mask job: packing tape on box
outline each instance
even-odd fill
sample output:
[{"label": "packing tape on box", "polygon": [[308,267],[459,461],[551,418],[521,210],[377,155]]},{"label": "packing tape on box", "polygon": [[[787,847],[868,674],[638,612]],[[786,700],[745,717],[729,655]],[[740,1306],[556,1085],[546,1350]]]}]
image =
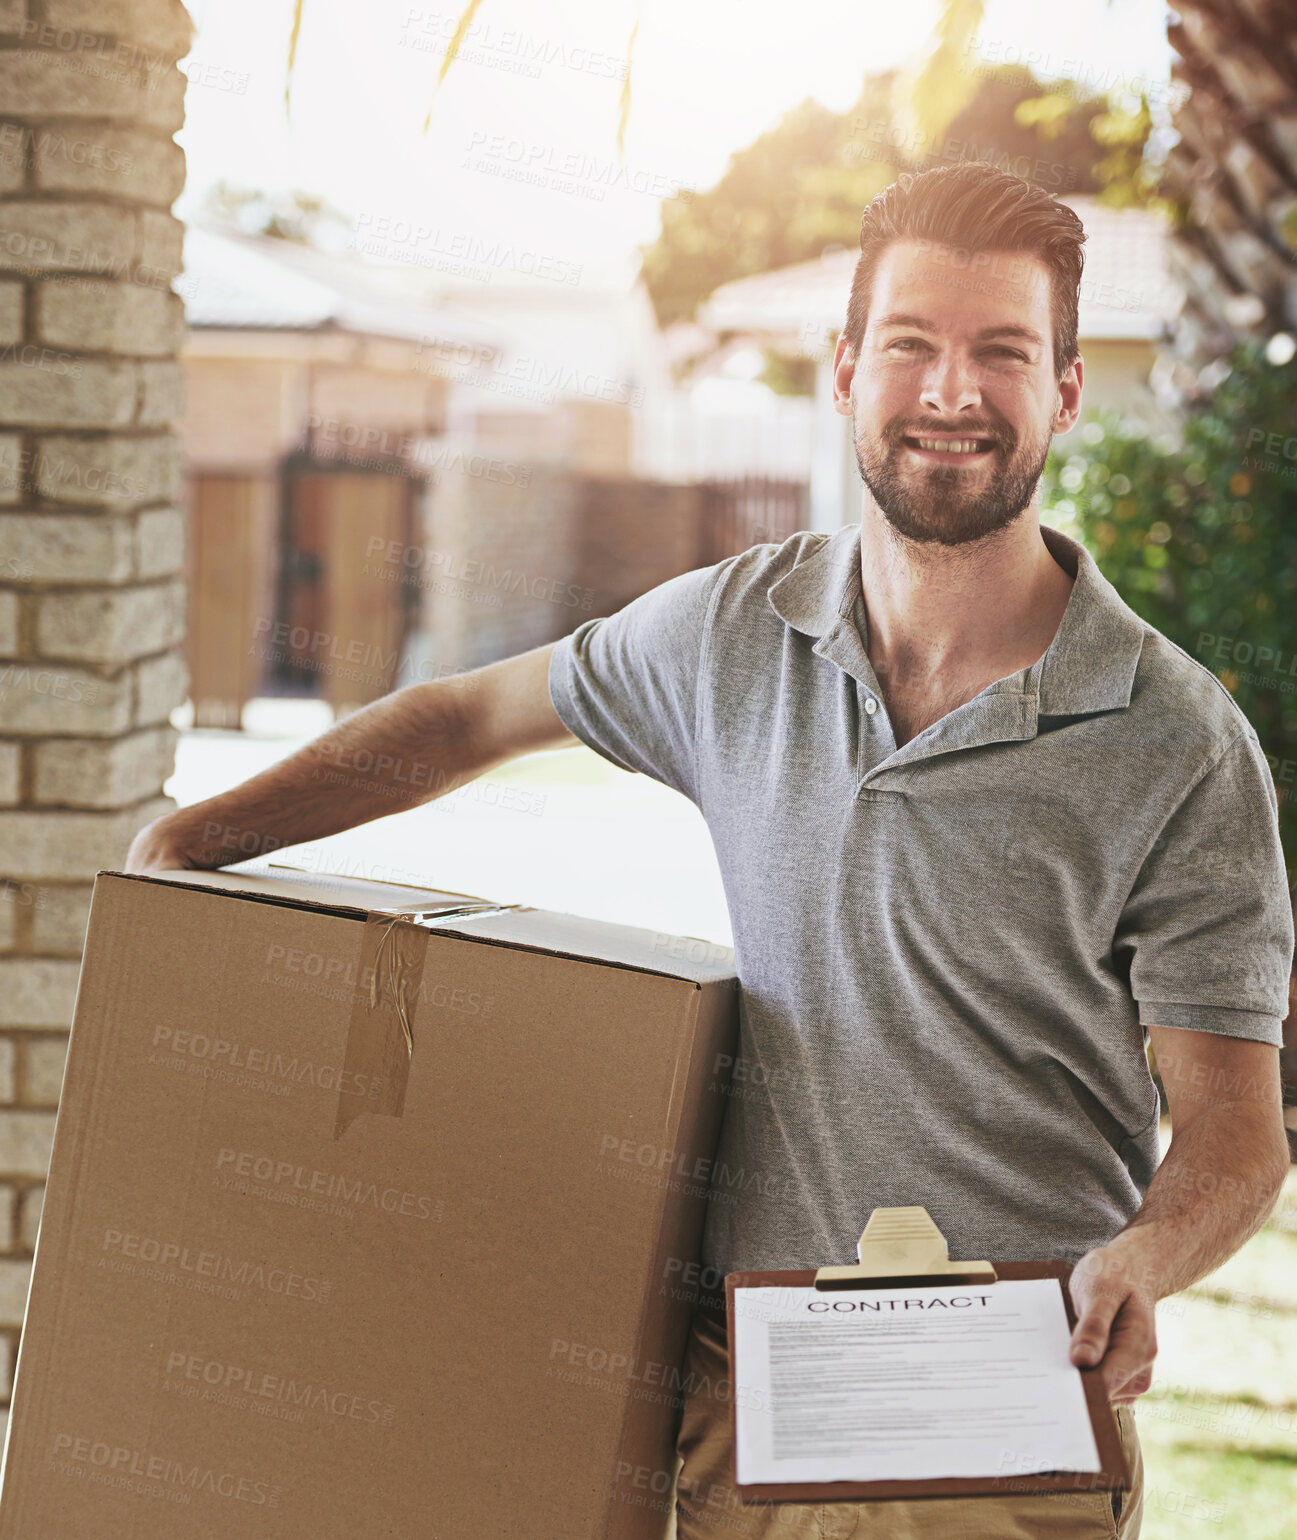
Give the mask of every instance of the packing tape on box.
[{"label": "packing tape on box", "polygon": [[407,916],[373,913],[365,921],[357,975],[359,982],[349,1024],[333,1136],[338,1139],[361,1112],[402,1117],[413,1043],[411,1016],[420,992],[428,935]]},{"label": "packing tape on box", "polygon": [[333,1136],[338,1139],[361,1112],[402,1117],[413,1047],[413,1014],[420,995],[427,948],[428,922],[497,913],[524,906],[474,901],[429,910],[369,914],[364,925],[357,977],[360,981],[350,1017]]}]

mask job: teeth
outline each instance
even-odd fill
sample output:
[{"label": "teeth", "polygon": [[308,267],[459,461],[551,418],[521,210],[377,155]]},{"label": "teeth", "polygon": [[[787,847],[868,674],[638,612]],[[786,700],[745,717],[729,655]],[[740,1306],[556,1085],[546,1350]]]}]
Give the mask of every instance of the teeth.
[{"label": "teeth", "polygon": [[977,452],[978,440],[972,439],[946,441],[920,438],[917,442],[921,448],[927,450],[962,453]]}]

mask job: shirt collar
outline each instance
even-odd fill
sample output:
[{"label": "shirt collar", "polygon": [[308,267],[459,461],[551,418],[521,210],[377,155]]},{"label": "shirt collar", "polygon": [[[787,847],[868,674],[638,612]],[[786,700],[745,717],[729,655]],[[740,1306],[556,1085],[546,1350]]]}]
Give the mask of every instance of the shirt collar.
[{"label": "shirt collar", "polygon": [[[1144,622],[1125,603],[1082,544],[1047,525],[1040,525],[1043,540],[1075,580],[1062,620],[1047,652],[1028,673],[1028,685],[1038,689],[1038,712],[1043,715],[1074,715],[1128,707],[1146,628]],[[867,657],[867,622],[861,598],[859,524],[822,537],[815,549],[769,587],[767,598],[775,613],[796,630],[823,642],[831,631],[840,646],[844,629],[858,630],[862,653]],[[830,648],[818,644],[815,651],[832,655]],[[859,629],[852,621],[853,614],[859,616]]]}]

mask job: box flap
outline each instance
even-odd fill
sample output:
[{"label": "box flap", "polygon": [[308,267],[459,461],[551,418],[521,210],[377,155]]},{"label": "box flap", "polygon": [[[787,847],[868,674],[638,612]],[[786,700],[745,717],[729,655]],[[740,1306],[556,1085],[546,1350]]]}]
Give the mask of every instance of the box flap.
[{"label": "box flap", "polygon": [[452,891],[419,888],[276,866],[264,871],[191,870],[138,874],[103,871],[98,875],[171,885],[192,886],[254,900],[359,917],[448,907],[463,903],[487,905],[482,912],[421,921],[427,927],[494,944],[517,946],[702,984],[731,978],[735,976],[734,951],[721,943],[519,904],[496,907],[494,900]]},{"label": "box flap", "polygon": [[426,922],[433,928],[500,943],[526,946],[586,960],[598,960],[641,971],[692,981],[700,984],[732,978],[735,973],[733,950],[716,942],[614,923],[589,917],[519,905],[513,908]]},{"label": "box flap", "polygon": [[460,902],[489,903],[479,896],[320,873],[278,866],[273,871],[179,870],[142,874],[103,871],[100,875],[124,876],[129,879],[191,885],[279,903],[361,915],[372,913],[395,913],[411,909],[440,907]]}]

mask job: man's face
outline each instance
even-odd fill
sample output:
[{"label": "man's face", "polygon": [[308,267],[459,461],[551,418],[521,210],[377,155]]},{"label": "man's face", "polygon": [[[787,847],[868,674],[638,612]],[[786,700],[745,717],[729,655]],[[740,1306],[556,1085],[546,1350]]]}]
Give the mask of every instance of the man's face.
[{"label": "man's face", "polygon": [[834,364],[838,411],[852,411],[854,444],[861,476],[889,523],[906,539],[955,546],[979,539],[1011,524],[1032,502],[1053,434],[1071,428],[1079,413],[1082,367],[1078,359],[1059,383],[1053,368],[1050,272],[1040,259],[1027,252],[973,252],[917,240],[892,242],[878,262],[858,359],[840,338]]}]

